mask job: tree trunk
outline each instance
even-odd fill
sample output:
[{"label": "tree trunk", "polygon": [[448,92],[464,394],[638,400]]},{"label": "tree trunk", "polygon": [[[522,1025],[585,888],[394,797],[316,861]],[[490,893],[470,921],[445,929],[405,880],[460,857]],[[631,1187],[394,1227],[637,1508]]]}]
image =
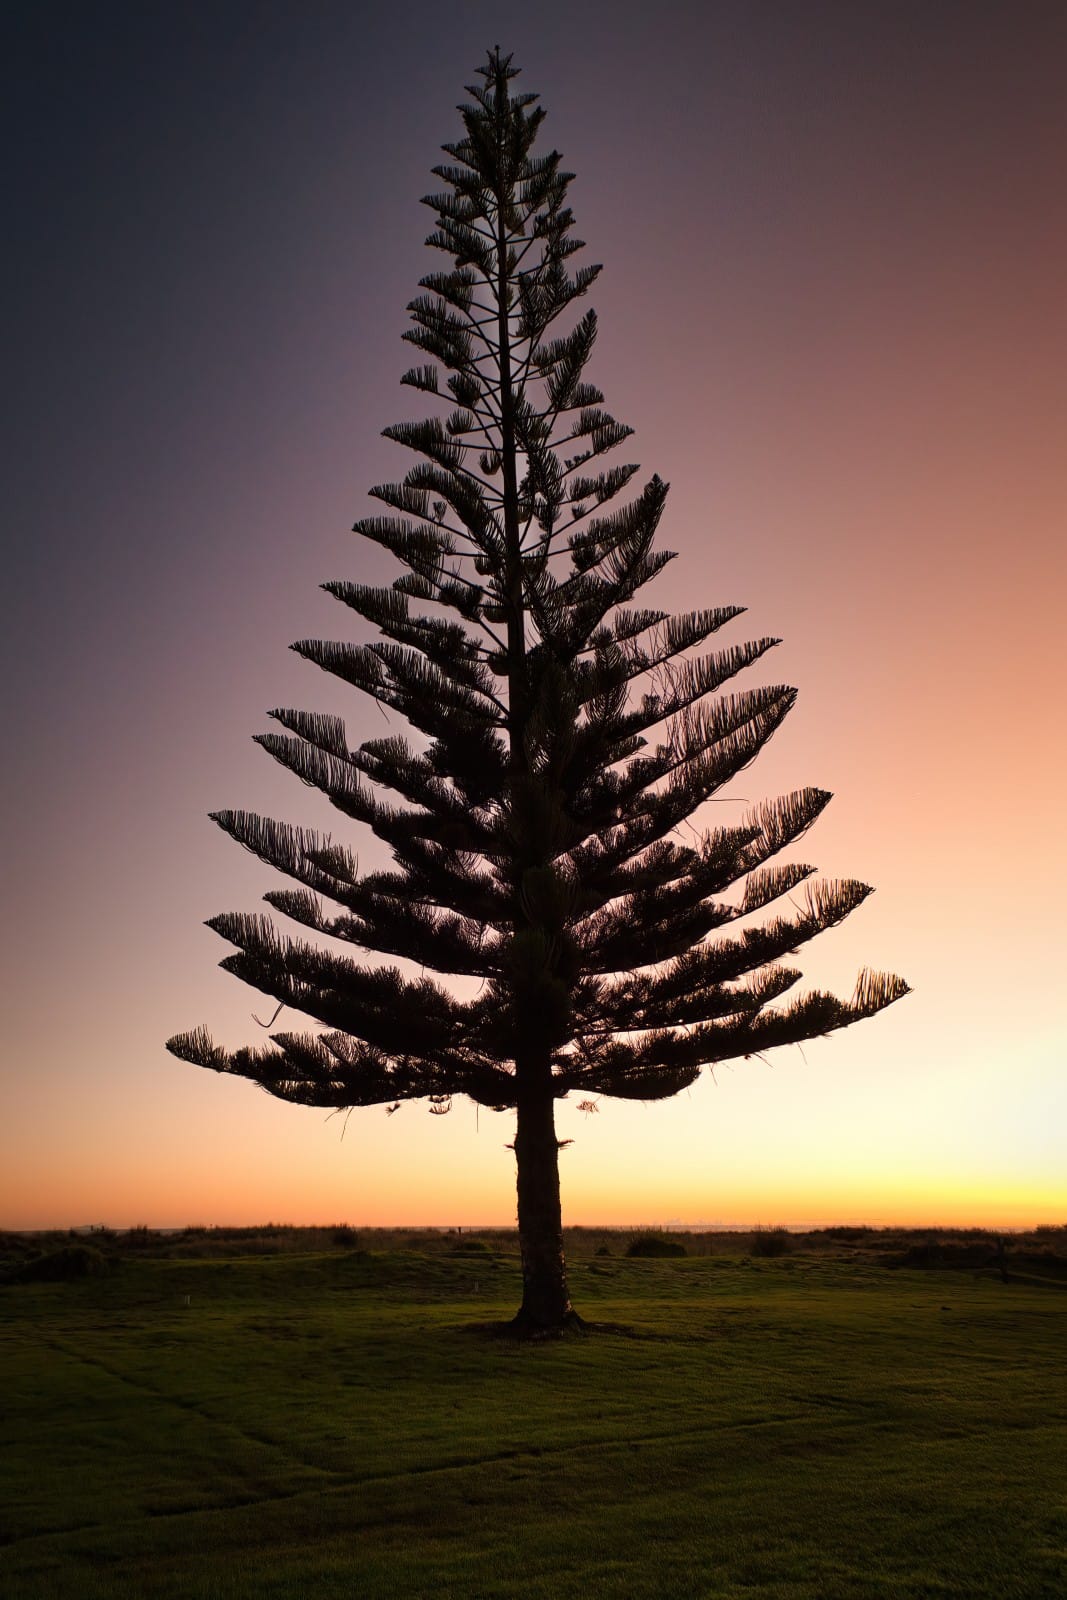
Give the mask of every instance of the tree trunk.
[{"label": "tree trunk", "polygon": [[550,1091],[521,1097],[517,1109],[517,1127],[514,1147],[517,1167],[518,1224],[523,1280],[523,1302],[510,1327],[512,1331],[526,1338],[552,1337],[583,1325],[570,1304],[563,1247],[557,1141],[554,1124],[554,1101]]}]

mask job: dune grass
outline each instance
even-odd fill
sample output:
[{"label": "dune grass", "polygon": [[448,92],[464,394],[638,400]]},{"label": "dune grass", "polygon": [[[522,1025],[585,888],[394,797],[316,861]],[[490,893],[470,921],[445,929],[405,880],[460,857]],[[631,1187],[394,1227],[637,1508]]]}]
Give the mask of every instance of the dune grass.
[{"label": "dune grass", "polygon": [[960,1272],[896,1270],[840,1256],[597,1258],[591,1248],[572,1263],[574,1298],[584,1316],[630,1329],[530,1347],[493,1337],[486,1326],[514,1311],[519,1284],[512,1242],[487,1236],[486,1241],[369,1251],[334,1245],[316,1253],[124,1259],[116,1269],[63,1283],[15,1283],[0,1291],[0,1371],[4,1397],[0,1467],[0,1594],[13,1597],[401,1597],[766,1597],[781,1600],[1057,1597],[1067,1594],[1067,1294],[1041,1286]]}]

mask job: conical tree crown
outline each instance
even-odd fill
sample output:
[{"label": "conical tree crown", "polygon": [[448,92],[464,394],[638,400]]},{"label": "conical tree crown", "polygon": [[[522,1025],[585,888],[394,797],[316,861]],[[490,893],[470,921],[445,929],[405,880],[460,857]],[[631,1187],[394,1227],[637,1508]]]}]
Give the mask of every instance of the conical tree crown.
[{"label": "conical tree crown", "polygon": [[[606,462],[629,435],[585,376],[597,333],[595,312],[576,308],[601,269],[571,263],[579,251],[558,152],[533,153],[544,115],[534,95],[511,92],[516,69],[495,51],[461,109],[463,137],[445,147],[428,244],[451,262],[422,280],[405,337],[422,358],[401,381],[433,399],[432,415],[384,430],[417,458],[401,480],[371,489],[386,512],[357,522],[354,532],[391,552],[401,571],[388,588],[337,580],[324,587],[378,631],[375,643],[298,641],[296,652],[399,715],[411,733],[352,746],[335,717],[279,708],[261,747],[387,844],[394,867],[362,875],[352,852],[307,830],[237,810],[214,814],[219,826],[298,885],[265,896],[275,910],[320,936],[482,983],[476,998],[280,933],[266,916],[223,915],[210,923],[236,950],[222,966],[325,1027],[319,1034],[275,1033],[270,1048],[225,1053],[200,1029],[168,1042],[184,1060],[249,1077],[288,1100],[341,1107],[427,1096],[438,1110],[456,1093],[499,1108],[516,1104],[532,1074],[550,1092],[660,1098],[691,1083],[704,1065],[809,1038],[873,1014],[907,991],[901,979],[864,972],[848,1002],[820,992],[776,1005],[801,974],[782,960],[853,910],[870,891],[857,881],[814,881],[811,866],[775,861],[816,819],[830,795],[811,787],[757,807],[732,827],[693,828],[703,805],[758,755],[796,699],[788,685],[735,688],[733,681],[779,641],[772,638],[708,647],[743,608],[730,606],[675,615],[631,603],[673,556],[654,544],[668,488],[657,476],[636,487],[637,465]],[[756,916],[788,895],[791,913]]]}]

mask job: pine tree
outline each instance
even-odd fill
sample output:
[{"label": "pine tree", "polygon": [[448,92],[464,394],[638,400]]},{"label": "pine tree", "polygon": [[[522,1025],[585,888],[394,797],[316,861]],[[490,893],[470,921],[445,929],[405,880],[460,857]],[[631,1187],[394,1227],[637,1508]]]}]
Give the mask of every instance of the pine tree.
[{"label": "pine tree", "polygon": [[[269,906],[315,933],[437,972],[482,980],[474,997],[280,933],[267,915],[221,914],[208,924],[234,947],[223,968],[326,1028],[318,1033],[275,1032],[270,1047],[224,1052],[202,1027],[168,1041],[175,1056],[247,1078],[289,1102],[343,1108],[423,1098],[439,1113],[459,1094],[489,1108],[513,1108],[523,1292],[516,1332],[555,1332],[572,1321],[563,1253],[554,1101],[569,1094],[648,1100],[677,1094],[708,1065],[821,1035],[875,1013],[907,991],[900,978],[863,972],[849,1002],[817,991],[775,1006],[801,975],[782,959],[854,910],[870,891],[858,881],[811,881],[812,867],[774,860],[811,825],[831,796],[811,787],[758,806],[740,821],[679,839],[677,830],[759,753],[795,701],[787,685],[718,692],[779,641],[768,637],[701,651],[744,608],[729,606],[677,615],[630,604],[673,557],[653,545],[668,488],[656,475],[627,497],[638,466],[603,462],[629,435],[585,376],[598,328],[594,311],[572,312],[601,269],[571,264],[579,249],[559,153],[533,153],[544,114],[533,93],[512,93],[512,58],[493,51],[461,111],[464,133],[434,170],[444,189],[425,200],[437,217],[427,243],[451,263],[422,279],[405,336],[422,360],[401,381],[435,401],[434,415],[384,432],[419,458],[402,480],[370,490],[388,513],[359,521],[354,532],[391,552],[404,571],[388,588],[340,580],[323,586],[379,632],[373,644],[300,640],[296,652],[403,717],[413,733],[350,745],[337,717],[279,708],[260,746],[389,846],[393,869],[361,874],[354,854],[328,837],[240,810],[213,814],[222,829],[298,885],[266,894]],[[751,920],[787,895],[795,913]]]}]

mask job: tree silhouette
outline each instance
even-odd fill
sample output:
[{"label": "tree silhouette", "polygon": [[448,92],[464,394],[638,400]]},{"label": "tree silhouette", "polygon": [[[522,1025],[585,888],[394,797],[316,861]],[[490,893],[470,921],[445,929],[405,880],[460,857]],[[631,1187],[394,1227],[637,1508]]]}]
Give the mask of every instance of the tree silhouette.
[{"label": "tree silhouette", "polygon": [[[782,684],[718,693],[778,641],[767,637],[702,653],[697,649],[741,612],[735,605],[674,615],[629,604],[673,556],[653,546],[668,487],[656,476],[627,498],[637,466],[602,463],[629,435],[584,376],[598,330],[594,311],[567,317],[601,270],[579,265],[560,154],[533,154],[544,114],[535,95],[510,92],[516,69],[494,50],[462,109],[463,136],[445,149],[429,244],[452,263],[422,279],[405,338],[423,358],[401,381],[438,402],[433,416],[384,430],[419,457],[403,479],[371,490],[389,513],[356,523],[357,534],[386,548],[405,570],[388,588],[337,580],[324,587],[379,631],[373,644],[299,641],[296,652],[405,718],[413,734],[349,745],[339,718],[280,708],[259,745],[390,847],[394,868],[362,875],[350,850],[310,831],[239,810],[212,816],[228,834],[299,885],[266,894],[268,905],[315,932],[437,972],[482,980],[472,999],[392,966],[372,966],[277,931],[269,916],[225,913],[208,924],[235,948],[222,967],[326,1027],[322,1033],[273,1033],[270,1047],[226,1053],[200,1028],[169,1040],[168,1049],[194,1064],[246,1077],[293,1103],[346,1108],[425,1097],[438,1112],[459,1094],[491,1108],[513,1108],[523,1291],[516,1332],[554,1332],[572,1320],[563,1253],[554,1101],[570,1093],[650,1100],[677,1094],[707,1065],[820,1035],[871,1015],[907,992],[901,979],[864,971],[849,1002],[818,991],[775,1007],[801,974],[780,959],[851,912],[870,891],[857,881],[811,881],[811,866],[772,863],[816,818],[831,796],[812,787],[760,805],[738,823],[678,839],[677,830],[759,753],[793,704],[796,690]],[[750,919],[803,884],[790,914]]]}]

